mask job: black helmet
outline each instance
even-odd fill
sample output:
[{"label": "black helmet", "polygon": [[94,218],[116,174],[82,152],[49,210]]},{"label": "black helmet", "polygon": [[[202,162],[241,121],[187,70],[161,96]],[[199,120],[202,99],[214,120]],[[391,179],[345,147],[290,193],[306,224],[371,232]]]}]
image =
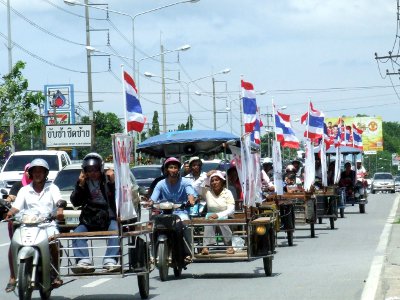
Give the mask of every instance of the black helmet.
[{"label": "black helmet", "polygon": [[85,171],[87,167],[92,166],[98,167],[98,168],[103,174],[104,169],[104,165],[102,157],[98,154],[93,152],[88,154],[83,158],[83,160],[82,167]]}]

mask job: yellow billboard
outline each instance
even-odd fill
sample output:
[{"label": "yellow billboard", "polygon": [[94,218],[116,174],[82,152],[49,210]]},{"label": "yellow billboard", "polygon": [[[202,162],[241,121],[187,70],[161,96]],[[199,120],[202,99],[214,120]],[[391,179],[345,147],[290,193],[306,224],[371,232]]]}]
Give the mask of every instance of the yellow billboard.
[{"label": "yellow billboard", "polygon": [[[382,117],[342,117],[345,126],[350,126],[355,125],[363,131],[362,137],[363,147],[363,151],[383,151]],[[340,117],[330,118],[325,117],[325,121],[328,127],[337,125]]]}]

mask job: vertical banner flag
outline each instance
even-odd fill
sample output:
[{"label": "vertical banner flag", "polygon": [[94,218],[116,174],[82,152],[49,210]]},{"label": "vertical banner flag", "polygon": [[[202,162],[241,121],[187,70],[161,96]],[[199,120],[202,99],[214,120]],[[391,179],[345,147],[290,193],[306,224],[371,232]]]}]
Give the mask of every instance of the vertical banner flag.
[{"label": "vertical banner flag", "polygon": [[281,143],[282,147],[285,147],[297,149],[299,148],[299,141],[295,135],[295,134],[291,126],[290,117],[290,115],[284,114],[278,111],[276,111],[275,118],[275,132],[277,140]]},{"label": "vertical banner flag", "polygon": [[352,129],[353,137],[353,147],[357,148],[361,150],[363,150],[362,133],[364,132],[361,129],[357,128],[355,124],[352,124],[353,130]]},{"label": "vertical banner flag", "polygon": [[326,149],[326,144],[324,141],[324,137],[323,140],[321,142],[320,155],[321,165],[322,183],[323,186],[326,187],[328,186],[327,179],[327,168]]},{"label": "vertical banner flag", "polygon": [[116,187],[115,196],[117,215],[123,220],[128,220],[136,217],[137,216],[136,212],[134,208],[132,194],[132,184],[130,178],[130,169],[129,165],[130,159],[130,155],[133,150],[133,137],[125,134],[114,134],[112,137],[112,145],[114,161],[115,183],[115,189]]},{"label": "vertical banner flag", "polygon": [[244,119],[245,133],[252,133],[254,129],[256,121],[256,117],[257,109],[255,93],[253,85],[251,83],[241,80],[243,109]]},{"label": "vertical banner flag", "polygon": [[257,110],[256,119],[253,132],[251,134],[251,141],[259,145],[261,144],[260,131],[261,126],[263,126],[263,124],[260,117],[259,111],[258,107]]},{"label": "vertical banner flag", "polygon": [[311,139],[316,139],[321,138],[324,133],[324,114],[320,111],[319,111],[314,108],[312,103],[310,101],[309,105],[309,109],[301,118],[301,124],[306,124],[306,131],[304,132],[304,136]]},{"label": "vertical banner flag", "polygon": [[340,179],[341,173],[341,163],[342,157],[340,152],[340,148],[338,146],[336,149],[335,172],[334,177],[334,184],[338,184]]},{"label": "vertical banner flag", "polygon": [[315,180],[315,163],[314,148],[312,144],[310,139],[307,139],[306,142],[305,162],[304,173],[304,190],[306,191],[310,191],[311,187],[313,184]]},{"label": "vertical banner flag", "polygon": [[241,139],[241,151],[242,165],[242,169],[246,169],[245,170],[244,174],[246,174],[244,178],[245,179],[245,183],[243,191],[244,205],[251,207],[255,207],[256,191],[256,175],[260,175],[255,173],[256,170],[253,167],[253,161],[251,155],[251,146],[250,135],[246,133]]},{"label": "vertical banner flag", "polygon": [[281,147],[279,142],[275,140],[274,139],[272,146],[272,151],[273,167],[274,165],[273,172],[274,184],[277,195],[283,195],[283,177],[282,170],[283,170],[282,166]]},{"label": "vertical banner flag", "polygon": [[141,132],[146,122],[146,118],[143,114],[141,105],[139,101],[137,88],[133,79],[127,72],[123,71],[123,78],[125,99],[126,105],[125,109],[126,127],[126,132],[132,131]]}]

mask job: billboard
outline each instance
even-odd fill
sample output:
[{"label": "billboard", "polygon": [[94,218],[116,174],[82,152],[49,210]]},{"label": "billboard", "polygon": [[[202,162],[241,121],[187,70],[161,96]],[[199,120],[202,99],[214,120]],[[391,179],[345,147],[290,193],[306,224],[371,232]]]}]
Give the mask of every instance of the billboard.
[{"label": "billboard", "polygon": [[58,84],[54,85],[44,85],[44,92],[46,97],[45,106],[45,116],[47,117],[44,122],[48,125],[63,124],[75,124],[75,116],[74,93],[74,88],[72,84]]},{"label": "billboard", "polygon": [[[363,151],[383,151],[382,117],[342,117],[344,122],[345,126],[350,126],[355,125],[363,131],[362,137],[363,147]],[[330,126],[334,126],[338,124],[339,117],[327,118],[326,116],[325,121],[328,127]]]}]

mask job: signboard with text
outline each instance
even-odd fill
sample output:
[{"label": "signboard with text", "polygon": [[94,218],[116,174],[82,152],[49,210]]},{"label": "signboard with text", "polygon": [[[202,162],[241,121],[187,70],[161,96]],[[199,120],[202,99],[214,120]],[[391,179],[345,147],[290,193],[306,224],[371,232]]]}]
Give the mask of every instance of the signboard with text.
[{"label": "signboard with text", "polygon": [[81,124],[77,125],[71,124],[65,125],[46,125],[46,148],[63,147],[90,147],[92,138],[92,125],[85,125]]},{"label": "signboard with text", "polygon": [[[380,117],[342,117],[345,126],[351,127],[353,123],[358,128],[363,129],[362,139],[364,152],[367,151],[383,151],[383,141],[382,118]],[[333,129],[332,131],[335,136],[335,128],[337,128],[338,121],[338,117],[333,118],[329,117],[330,118],[325,117],[325,122],[329,129],[330,125]]]}]

